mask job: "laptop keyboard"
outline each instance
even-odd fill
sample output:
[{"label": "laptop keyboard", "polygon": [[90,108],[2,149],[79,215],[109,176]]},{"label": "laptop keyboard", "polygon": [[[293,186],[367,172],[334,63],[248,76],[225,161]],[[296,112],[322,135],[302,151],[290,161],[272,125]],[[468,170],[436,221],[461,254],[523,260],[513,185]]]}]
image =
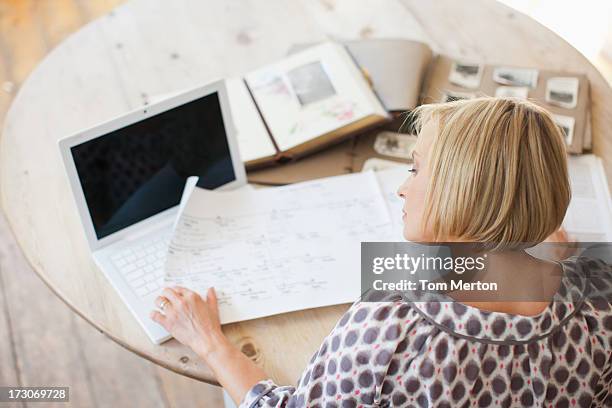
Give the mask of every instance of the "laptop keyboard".
[{"label": "laptop keyboard", "polygon": [[133,246],[128,247],[111,255],[110,259],[123,276],[137,296],[141,298],[145,298],[161,289],[163,285],[165,259],[169,241],[169,235],[153,236],[150,240],[139,241]]}]

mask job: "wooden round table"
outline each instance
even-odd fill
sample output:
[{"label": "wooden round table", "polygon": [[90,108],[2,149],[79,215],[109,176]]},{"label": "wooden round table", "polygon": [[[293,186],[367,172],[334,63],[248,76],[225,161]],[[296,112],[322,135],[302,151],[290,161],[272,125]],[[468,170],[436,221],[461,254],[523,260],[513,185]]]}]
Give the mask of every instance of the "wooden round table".
[{"label": "wooden round table", "polygon": [[[451,0],[428,2],[416,0],[386,0],[373,3],[367,0],[269,1],[133,0],[108,15],[88,25],[62,43],[40,64],[20,90],[7,116],[0,149],[1,202],[15,236],[34,270],[65,303],[99,330],[134,353],[179,373],[214,384],[212,373],[194,354],[174,340],[157,347],[151,343],[91,258],[59,155],[58,139],[143,105],[159,95],[205,83],[215,78],[237,75],[285,55],[291,45],[327,39],[382,38],[405,38],[428,41],[436,50],[450,55],[493,63],[558,69],[586,73],[591,83],[594,152],[604,158],[608,179],[612,181],[612,90],[595,68],[576,50],[553,33],[529,18],[491,0],[477,0],[468,4]],[[308,360],[348,305],[343,305],[291,313],[225,326],[223,331],[249,356],[259,363],[275,381],[293,385]]]}]

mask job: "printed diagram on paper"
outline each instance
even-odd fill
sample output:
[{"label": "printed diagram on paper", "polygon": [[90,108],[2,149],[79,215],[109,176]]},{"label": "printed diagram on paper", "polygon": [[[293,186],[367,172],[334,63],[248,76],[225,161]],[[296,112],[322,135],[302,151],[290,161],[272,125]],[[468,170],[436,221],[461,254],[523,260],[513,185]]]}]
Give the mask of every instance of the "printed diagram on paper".
[{"label": "printed diagram on paper", "polygon": [[189,199],[172,238],[166,263],[166,283],[186,286],[204,295],[208,287],[215,286],[218,295],[222,322],[227,323],[296,310],[355,301],[360,296],[360,241],[388,240],[392,232],[389,215],[374,173],[367,172],[318,180],[275,188],[221,192],[196,189]]}]

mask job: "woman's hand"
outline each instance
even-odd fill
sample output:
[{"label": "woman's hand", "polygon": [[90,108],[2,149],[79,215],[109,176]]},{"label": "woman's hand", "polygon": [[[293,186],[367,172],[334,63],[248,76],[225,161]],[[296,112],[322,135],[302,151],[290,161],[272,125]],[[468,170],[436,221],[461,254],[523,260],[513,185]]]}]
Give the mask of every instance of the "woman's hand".
[{"label": "woman's hand", "polygon": [[151,319],[161,325],[179,341],[188,346],[204,359],[213,372],[215,376],[237,405],[241,402],[248,390],[260,381],[268,378],[265,372],[230,343],[221,330],[216,294],[213,288],[208,289],[206,300],[193,291],[180,287],[164,288],[161,296],[156,299],[156,305],[161,309],[163,313],[156,311],[151,312]]},{"label": "woman's hand", "polygon": [[205,359],[214,351],[226,345],[227,341],[221,329],[216,294],[213,288],[209,289],[205,300],[198,294],[188,289],[180,287],[164,288],[161,296],[156,299],[156,305],[164,312],[153,311],[150,318],[161,325],[180,342],[188,346]]}]

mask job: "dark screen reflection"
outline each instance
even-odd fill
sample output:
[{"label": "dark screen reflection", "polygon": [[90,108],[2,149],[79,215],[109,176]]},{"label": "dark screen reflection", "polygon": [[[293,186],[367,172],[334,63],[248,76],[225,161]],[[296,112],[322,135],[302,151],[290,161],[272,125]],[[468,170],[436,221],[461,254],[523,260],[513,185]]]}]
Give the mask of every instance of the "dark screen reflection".
[{"label": "dark screen reflection", "polygon": [[211,189],[235,180],[221,109],[217,93],[207,96],[76,146],[71,149],[78,174],[98,239],[111,234],[174,206],[179,204],[186,178],[190,176],[199,176],[198,186]]}]

